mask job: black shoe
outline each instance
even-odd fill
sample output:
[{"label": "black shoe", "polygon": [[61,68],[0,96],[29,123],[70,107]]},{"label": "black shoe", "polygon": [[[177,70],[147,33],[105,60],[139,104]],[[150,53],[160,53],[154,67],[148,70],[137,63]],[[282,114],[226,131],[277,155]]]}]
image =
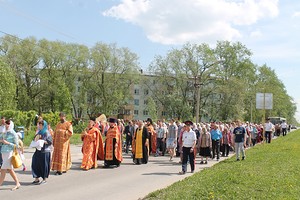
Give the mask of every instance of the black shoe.
[{"label": "black shoe", "polygon": [[179,175],[183,175],[187,172],[184,171],[181,171],[180,170]]},{"label": "black shoe", "polygon": [[238,161],[240,161],[240,159],[235,160]]},{"label": "black shoe", "polygon": [[203,160],[202,162],[201,160],[200,164],[204,164]]},{"label": "black shoe", "polygon": [[242,160],[245,160],[245,157],[242,157]]},{"label": "black shoe", "polygon": [[62,175],[62,172],[58,171],[54,174],[57,175]]},{"label": "black shoe", "polygon": [[207,164],[209,162],[205,161],[204,164]]},{"label": "black shoe", "polygon": [[31,183],[34,185],[38,185],[40,183],[39,180],[35,180]]}]

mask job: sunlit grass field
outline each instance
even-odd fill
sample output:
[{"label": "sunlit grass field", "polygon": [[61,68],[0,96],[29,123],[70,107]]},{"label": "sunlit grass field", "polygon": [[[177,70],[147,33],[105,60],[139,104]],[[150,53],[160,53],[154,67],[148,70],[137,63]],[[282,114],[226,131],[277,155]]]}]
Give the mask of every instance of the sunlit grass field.
[{"label": "sunlit grass field", "polygon": [[300,130],[297,130],[284,137],[280,137],[268,144],[260,144],[246,151],[246,160],[237,162],[235,156],[219,163],[210,168],[203,170],[172,185],[166,188],[149,194],[145,199],[159,199],[163,200],[168,199],[195,199],[199,200],[210,199],[272,199],[285,200],[300,199]]}]

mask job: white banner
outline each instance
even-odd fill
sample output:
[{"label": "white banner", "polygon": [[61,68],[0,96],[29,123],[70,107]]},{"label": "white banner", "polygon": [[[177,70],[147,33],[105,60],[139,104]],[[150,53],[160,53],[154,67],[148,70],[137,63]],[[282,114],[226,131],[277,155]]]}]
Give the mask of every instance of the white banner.
[{"label": "white banner", "polygon": [[271,93],[257,93],[256,96],[256,109],[269,109],[267,110],[273,109],[273,94]]}]

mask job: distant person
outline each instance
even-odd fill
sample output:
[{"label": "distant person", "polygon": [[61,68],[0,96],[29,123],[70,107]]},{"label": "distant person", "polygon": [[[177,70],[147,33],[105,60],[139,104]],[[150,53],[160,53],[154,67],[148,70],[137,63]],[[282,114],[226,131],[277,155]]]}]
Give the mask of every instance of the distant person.
[{"label": "distant person", "polygon": [[287,133],[287,126],[288,128],[286,121],[284,121],[281,123],[282,134],[284,137]]},{"label": "distant person", "polygon": [[257,141],[258,133],[258,131],[255,125],[250,125],[252,126],[251,139],[252,146],[255,146]]},{"label": "distant person", "polygon": [[226,125],[225,125],[223,130],[222,133],[222,137],[221,142],[222,146],[221,150],[222,148],[222,156],[224,157],[228,157],[230,149],[231,143],[231,135],[229,129],[230,128]]},{"label": "distant person", "polygon": [[132,146],[132,141],[134,133],[134,129],[135,129],[132,121],[131,120],[127,123],[129,124],[125,126],[124,132],[126,139],[126,143],[125,151],[128,155],[129,149],[129,147]]},{"label": "distant person", "polygon": [[245,127],[243,127],[241,122],[239,119],[237,122],[237,126],[233,131],[233,140],[235,144],[236,160],[239,161],[240,159],[240,150],[242,153],[242,160],[244,160],[246,155],[245,156],[245,151],[246,141],[247,135]]},{"label": "distant person", "polygon": [[216,155],[217,157],[217,161],[219,161],[220,155],[220,143],[222,138],[222,134],[218,127],[218,125],[214,122],[212,122],[211,124],[210,135],[211,133],[212,145],[212,159],[214,159]]},{"label": "distant person", "polygon": [[167,140],[166,143],[169,155],[170,155],[170,161],[172,161],[173,157],[176,156],[176,152],[175,150],[177,146],[177,138],[178,128],[176,124],[174,119],[171,119],[169,123],[169,125],[166,140]]},{"label": "distant person", "polygon": [[[201,130],[200,136],[198,140],[199,140],[198,145],[200,149],[200,153],[199,154],[201,158],[201,160],[200,164],[206,164],[208,163],[208,159],[211,155],[211,137],[209,132],[204,125],[202,125]],[[205,156],[205,162],[203,159]]]},{"label": "distant person", "polygon": [[73,134],[73,130],[72,123],[68,121],[66,121],[66,114],[62,112],[60,114],[59,113],[60,121],[57,125],[54,134],[53,140],[54,152],[53,150],[51,169],[55,171],[55,175],[62,175],[62,173],[66,173],[71,167],[72,164],[71,159],[70,143],[70,139]]},{"label": "distant person", "polygon": [[157,148],[156,155],[154,156],[159,156],[161,151],[161,155],[164,156],[165,152],[165,143],[167,135],[167,130],[163,125],[161,120],[158,120],[157,124],[158,126],[156,130],[157,136]]},{"label": "distant person", "polygon": [[150,141],[149,146],[150,144],[150,150],[149,148],[150,152],[148,153],[152,154],[151,153],[155,154],[156,152],[156,145],[157,147],[156,142],[157,142],[156,139],[157,138],[156,133],[154,128],[152,119],[150,118],[149,117],[146,121],[146,125],[144,126],[147,128],[149,135],[150,139],[149,143]]},{"label": "distant person", "polygon": [[272,134],[274,130],[274,125],[271,123],[269,117],[266,121],[265,125],[264,123],[265,138],[265,139],[267,143],[271,143]]}]

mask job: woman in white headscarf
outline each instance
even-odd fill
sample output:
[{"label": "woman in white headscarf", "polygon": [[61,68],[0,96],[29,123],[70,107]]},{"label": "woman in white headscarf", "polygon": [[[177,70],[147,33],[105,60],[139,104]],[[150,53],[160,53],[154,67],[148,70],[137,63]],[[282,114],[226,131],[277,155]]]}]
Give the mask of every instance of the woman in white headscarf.
[{"label": "woman in white headscarf", "polygon": [[18,137],[13,128],[11,125],[11,121],[9,120],[7,120],[5,121],[6,131],[2,140],[0,140],[1,144],[2,142],[1,154],[2,152],[3,163],[1,168],[0,185],[0,186],[3,184],[7,171],[9,172],[16,184],[17,185],[11,189],[14,190],[19,189],[21,185],[20,184],[13,167],[11,161],[11,160],[15,145],[18,146]]}]

